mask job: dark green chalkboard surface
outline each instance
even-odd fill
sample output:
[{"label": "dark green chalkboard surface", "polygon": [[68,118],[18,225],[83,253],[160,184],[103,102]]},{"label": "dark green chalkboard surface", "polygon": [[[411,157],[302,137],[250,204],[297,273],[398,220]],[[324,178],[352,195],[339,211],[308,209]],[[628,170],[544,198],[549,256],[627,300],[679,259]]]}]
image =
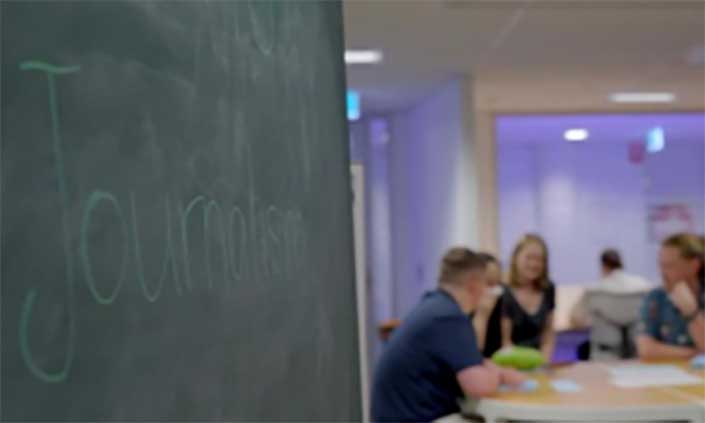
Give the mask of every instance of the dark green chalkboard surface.
[{"label": "dark green chalkboard surface", "polygon": [[1,187],[1,416],[3,420],[94,421],[241,420],[359,420],[360,407],[348,148],[344,107],[344,76],[341,5],[334,1],[62,1],[1,1]]}]

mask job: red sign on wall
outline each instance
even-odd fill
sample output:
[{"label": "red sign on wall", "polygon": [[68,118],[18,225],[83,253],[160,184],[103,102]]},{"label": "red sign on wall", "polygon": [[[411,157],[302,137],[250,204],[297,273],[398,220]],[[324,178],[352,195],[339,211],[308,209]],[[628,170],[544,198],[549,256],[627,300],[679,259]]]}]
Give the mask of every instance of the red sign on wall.
[{"label": "red sign on wall", "polygon": [[636,141],[629,144],[628,149],[628,153],[629,161],[634,164],[641,164],[644,160],[646,153],[644,143],[640,141]]}]

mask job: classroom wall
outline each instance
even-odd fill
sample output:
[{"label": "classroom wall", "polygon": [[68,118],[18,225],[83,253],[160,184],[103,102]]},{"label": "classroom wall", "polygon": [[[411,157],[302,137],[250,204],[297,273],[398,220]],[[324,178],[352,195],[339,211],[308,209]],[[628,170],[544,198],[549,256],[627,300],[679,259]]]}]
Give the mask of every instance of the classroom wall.
[{"label": "classroom wall", "polygon": [[[500,115],[539,114],[608,113],[630,114],[639,113],[693,112],[702,113],[705,108],[705,81],[702,77],[702,69],[690,66],[663,67],[626,65],[587,67],[578,65],[572,66],[547,67],[543,66],[514,68],[510,67],[488,67],[475,70],[473,91],[474,109],[471,114],[475,124],[473,141],[483,151],[477,163],[477,175],[480,197],[483,206],[481,210],[480,242],[483,248],[500,253],[501,233],[498,221],[492,219],[499,214],[499,195],[496,181],[498,164],[495,152],[495,118]],[[626,90],[678,92],[677,101],[673,103],[617,104],[608,101],[607,94]]]},{"label": "classroom wall", "polygon": [[363,164],[365,179],[366,262],[368,329],[368,344],[370,348],[370,363],[374,362],[374,358],[378,357],[381,351],[381,346],[377,332],[377,327],[380,322],[397,316],[394,309],[395,295],[392,274],[392,264],[389,186],[388,165],[388,154],[390,137],[387,120],[380,117],[372,117],[350,124],[350,138],[351,160]]},{"label": "classroom wall", "polygon": [[411,108],[386,116],[367,117],[350,125],[351,158],[365,166],[368,237],[367,247],[372,319],[377,323],[390,318],[403,318],[426,291],[436,287],[438,266],[443,253],[453,245],[477,246],[477,210],[475,178],[472,165],[473,153],[469,134],[471,120],[463,119],[465,107],[471,94],[465,80],[456,80],[447,83]]},{"label": "classroom wall", "polygon": [[605,247],[615,247],[621,251],[628,270],[644,275],[654,282],[660,281],[657,263],[658,244],[648,237],[647,204],[685,201],[692,205],[696,218],[696,229],[703,232],[704,154],[703,139],[689,142],[673,143],[661,152],[649,155],[641,165],[628,162],[627,144],[616,145],[595,143],[571,144],[563,142],[525,145],[509,145],[500,141],[498,148],[498,185],[500,246],[502,258],[508,263],[514,243],[526,231],[540,232],[549,243],[551,272],[557,284],[583,284],[599,278],[598,255]]},{"label": "classroom wall", "polygon": [[[705,140],[701,139],[685,143],[670,143],[661,153],[648,155],[645,164],[647,204],[682,203],[688,204],[694,212],[695,220],[695,230],[701,234],[705,233]],[[658,264],[656,259],[658,252],[658,244],[652,242],[647,245],[646,252],[647,258],[646,273],[655,275],[655,280],[659,280]]]},{"label": "classroom wall", "polygon": [[475,246],[477,242],[477,221],[476,198],[477,192],[472,164],[474,160],[467,123],[464,119],[466,100],[470,94],[464,81],[458,80],[448,83],[412,108],[392,115],[390,119],[391,135],[389,157],[389,177],[390,189],[393,275],[395,286],[395,311],[401,318],[416,304],[425,291],[436,287],[438,267],[441,257],[448,248],[455,245]]}]

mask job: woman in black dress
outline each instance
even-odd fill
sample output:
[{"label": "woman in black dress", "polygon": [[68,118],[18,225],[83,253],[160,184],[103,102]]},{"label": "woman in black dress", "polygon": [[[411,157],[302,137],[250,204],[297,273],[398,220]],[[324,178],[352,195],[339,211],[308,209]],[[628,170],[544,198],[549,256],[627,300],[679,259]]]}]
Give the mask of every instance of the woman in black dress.
[{"label": "woman in black dress", "polygon": [[503,306],[502,321],[502,343],[503,347],[514,345],[529,347],[540,350],[546,360],[550,362],[555,346],[555,333],[553,329],[553,319],[555,304],[555,288],[548,275],[548,250],[543,238],[533,234],[528,234],[523,237],[516,246],[512,254],[509,284],[509,289],[505,290],[502,302]]}]

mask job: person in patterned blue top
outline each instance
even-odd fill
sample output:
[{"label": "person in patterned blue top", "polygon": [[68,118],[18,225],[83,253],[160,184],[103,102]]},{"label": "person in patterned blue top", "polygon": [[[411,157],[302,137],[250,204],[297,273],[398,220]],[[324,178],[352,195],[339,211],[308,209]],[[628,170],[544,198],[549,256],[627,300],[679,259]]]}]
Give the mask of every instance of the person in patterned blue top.
[{"label": "person in patterned blue top", "polygon": [[687,359],[705,351],[705,317],[703,311],[705,307],[705,247],[702,239],[692,234],[682,233],[671,236],[662,242],[659,259],[664,286],[651,291],[645,300],[642,311],[642,322],[637,342],[639,357],[643,359]]}]

